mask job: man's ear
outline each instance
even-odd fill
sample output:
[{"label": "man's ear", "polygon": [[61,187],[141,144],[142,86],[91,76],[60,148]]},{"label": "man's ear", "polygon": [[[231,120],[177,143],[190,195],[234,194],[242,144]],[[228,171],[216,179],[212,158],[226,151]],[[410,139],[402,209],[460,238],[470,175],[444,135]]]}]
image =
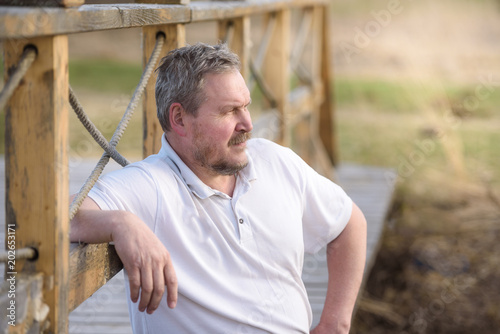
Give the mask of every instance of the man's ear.
[{"label": "man's ear", "polygon": [[186,116],[185,111],[181,104],[179,103],[172,103],[169,109],[169,119],[172,130],[178,135],[182,137],[186,135],[186,130],[184,122],[184,117]]}]

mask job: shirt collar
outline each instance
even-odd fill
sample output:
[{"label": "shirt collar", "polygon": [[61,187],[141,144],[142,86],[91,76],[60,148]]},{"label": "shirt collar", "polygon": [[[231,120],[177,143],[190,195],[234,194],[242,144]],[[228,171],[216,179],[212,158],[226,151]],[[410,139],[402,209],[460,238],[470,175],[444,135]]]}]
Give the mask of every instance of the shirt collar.
[{"label": "shirt collar", "polygon": [[[158,154],[169,164],[172,169],[186,184],[195,195],[200,198],[203,199],[207,198],[213,195],[225,195],[220,192],[211,188],[201,181],[191,169],[187,166],[170,145],[167,140],[165,134],[162,134],[162,146]],[[248,165],[239,172],[238,175],[245,184],[256,179],[256,175],[253,162],[247,150],[246,152],[248,160]]]}]

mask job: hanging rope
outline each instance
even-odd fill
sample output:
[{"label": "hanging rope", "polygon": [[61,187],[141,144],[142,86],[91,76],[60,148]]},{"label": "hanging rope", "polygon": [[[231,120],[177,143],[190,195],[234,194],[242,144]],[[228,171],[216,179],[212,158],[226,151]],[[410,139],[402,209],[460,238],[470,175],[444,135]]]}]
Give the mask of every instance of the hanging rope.
[{"label": "hanging rope", "polygon": [[77,98],[74,93],[71,87],[69,87],[69,101],[78,118],[97,143],[101,146],[106,153],[118,163],[122,166],[127,166],[130,162],[119,153],[115,148],[110,145],[106,139],[102,134],[92,122],[83,109]]},{"label": "hanging rope", "polygon": [[[165,35],[161,33],[157,35],[157,37],[155,46],[142,75],[139,83],[128,106],[109,143],[109,147],[115,148],[122,136],[137,106],[139,101],[143,94],[147,83],[152,73],[160,55],[165,39]],[[106,151],[102,156],[94,169],[71,204],[70,207],[69,219],[72,220],[89,192],[96,182],[110,158],[110,156]]]},{"label": "hanging rope", "polygon": [[35,59],[37,54],[37,49],[33,46],[27,46],[24,50],[14,72],[10,77],[0,94],[0,110],[3,110],[7,102],[10,98],[22,79],[29,68]]}]

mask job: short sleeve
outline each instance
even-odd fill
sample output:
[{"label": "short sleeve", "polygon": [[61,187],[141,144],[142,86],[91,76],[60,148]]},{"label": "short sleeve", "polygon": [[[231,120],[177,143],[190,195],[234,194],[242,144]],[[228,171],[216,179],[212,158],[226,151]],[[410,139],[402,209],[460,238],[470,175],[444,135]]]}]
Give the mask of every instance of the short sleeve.
[{"label": "short sleeve", "polygon": [[91,190],[88,196],[93,199],[102,210],[123,210],[131,212],[135,214],[145,222],[152,229],[155,221],[157,206],[157,198],[156,183],[148,172],[142,168],[131,165],[119,170],[111,172],[102,176]]},{"label": "short sleeve", "polygon": [[340,235],[350,219],[352,211],[352,201],[342,188],[330,180],[319,174],[301,159],[301,165],[303,181],[303,234],[305,251],[309,253],[314,253],[318,251],[331,241]]}]

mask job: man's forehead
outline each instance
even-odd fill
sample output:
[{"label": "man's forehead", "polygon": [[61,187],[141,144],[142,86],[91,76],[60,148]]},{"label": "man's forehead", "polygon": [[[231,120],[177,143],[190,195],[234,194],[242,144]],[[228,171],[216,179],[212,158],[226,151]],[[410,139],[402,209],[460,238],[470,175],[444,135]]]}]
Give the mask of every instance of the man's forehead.
[{"label": "man's forehead", "polygon": [[239,72],[235,71],[236,72],[220,73],[222,74],[216,73],[207,75],[204,89],[207,97],[214,97],[228,101],[234,101],[238,103],[248,104],[251,100],[249,91],[243,78]]}]

